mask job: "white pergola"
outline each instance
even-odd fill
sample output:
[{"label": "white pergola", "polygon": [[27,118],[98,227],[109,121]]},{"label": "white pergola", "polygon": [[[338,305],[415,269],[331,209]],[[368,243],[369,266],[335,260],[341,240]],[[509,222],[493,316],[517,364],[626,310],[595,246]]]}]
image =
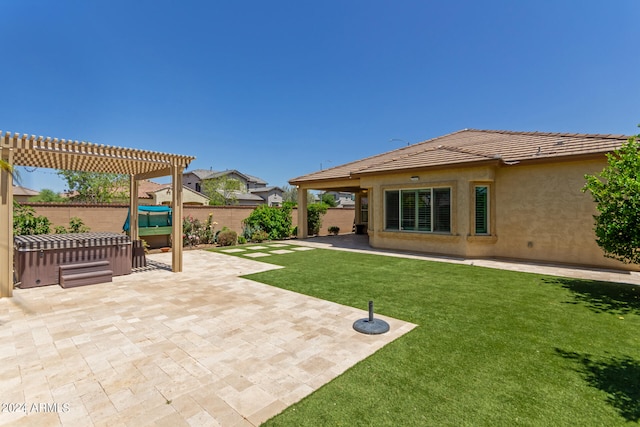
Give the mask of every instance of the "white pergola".
[{"label": "white pergola", "polygon": [[[172,272],[182,272],[182,172],[195,157],[132,149],[46,137],[46,138],[7,132],[3,135],[0,129],[0,158],[10,165],[107,173],[125,174],[130,176],[130,235],[132,240],[138,239],[138,180],[167,176],[172,176],[172,198],[173,220],[172,239],[173,243],[172,258]],[[10,172],[2,170],[0,174],[0,297],[11,297],[13,289],[13,178]]]}]

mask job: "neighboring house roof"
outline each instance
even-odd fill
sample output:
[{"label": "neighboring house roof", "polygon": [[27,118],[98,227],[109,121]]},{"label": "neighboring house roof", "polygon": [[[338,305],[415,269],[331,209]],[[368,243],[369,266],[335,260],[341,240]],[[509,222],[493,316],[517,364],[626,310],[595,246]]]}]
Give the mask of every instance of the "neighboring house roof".
[{"label": "neighboring house roof", "polygon": [[249,181],[254,182],[258,184],[266,185],[267,183],[267,182],[258,177],[252,176],[253,175],[243,174],[250,179],[249,180]]},{"label": "neighboring house roof", "polygon": [[615,135],[499,131],[466,129],[395,150],[289,180],[291,184],[320,180],[343,179],[355,176],[374,173],[386,173],[395,171],[468,164],[480,162],[501,162],[505,164],[515,164],[527,160],[556,158],[610,152],[618,148],[627,140],[629,136]]},{"label": "neighboring house roof", "polygon": [[264,199],[254,194],[237,191],[232,192],[235,198],[239,201],[241,200],[248,201],[264,202]]},{"label": "neighboring house roof", "polygon": [[235,173],[244,179],[248,182],[254,182],[254,183],[266,185],[267,182],[257,177],[243,173],[237,170],[233,169],[229,169],[221,171],[217,171],[201,169],[196,169],[196,170],[189,172],[195,175],[201,180],[218,178],[224,176]]},{"label": "neighboring house roof", "polygon": [[196,169],[194,170],[189,172],[185,172],[185,174],[189,174],[190,173],[196,175],[200,180],[205,179],[214,172],[212,170],[200,169]]},{"label": "neighboring house roof", "polygon": [[152,199],[151,193],[154,193],[160,190],[171,188],[171,184],[160,184],[152,181],[146,180],[141,180],[138,184],[138,199]]},{"label": "neighboring house roof", "polygon": [[32,197],[37,196],[41,193],[40,192],[35,190],[20,186],[13,186],[12,190],[13,194],[13,196]]},{"label": "neighboring house roof", "polygon": [[251,193],[265,193],[269,192],[273,190],[278,190],[282,192],[284,192],[285,191],[281,188],[277,186],[271,186],[267,187],[263,187],[251,189],[248,191]]}]

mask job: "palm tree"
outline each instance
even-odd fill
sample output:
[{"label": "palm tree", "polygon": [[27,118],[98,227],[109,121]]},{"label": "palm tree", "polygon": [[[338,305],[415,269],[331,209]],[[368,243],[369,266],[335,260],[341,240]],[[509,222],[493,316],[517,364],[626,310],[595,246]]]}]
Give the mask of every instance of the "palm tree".
[{"label": "palm tree", "polygon": [[2,170],[12,174],[15,181],[19,183],[19,179],[20,177],[17,170],[9,163],[3,159],[0,159],[0,170]]}]

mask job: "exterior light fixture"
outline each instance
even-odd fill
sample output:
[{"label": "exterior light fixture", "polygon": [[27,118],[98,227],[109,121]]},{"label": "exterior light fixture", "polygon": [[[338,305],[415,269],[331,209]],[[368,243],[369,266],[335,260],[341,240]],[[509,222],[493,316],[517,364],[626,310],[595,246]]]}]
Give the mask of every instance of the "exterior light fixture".
[{"label": "exterior light fixture", "polygon": [[413,182],[415,182],[419,181],[419,176],[411,176],[410,180]]}]

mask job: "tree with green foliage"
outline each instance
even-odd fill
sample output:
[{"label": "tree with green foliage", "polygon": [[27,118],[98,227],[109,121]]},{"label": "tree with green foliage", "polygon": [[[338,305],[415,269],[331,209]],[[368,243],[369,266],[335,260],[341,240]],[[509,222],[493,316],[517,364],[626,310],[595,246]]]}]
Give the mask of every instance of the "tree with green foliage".
[{"label": "tree with green foliage", "polygon": [[586,183],[583,190],[591,193],[596,204],[599,215],[594,215],[595,225],[596,242],[604,251],[606,256],[627,263],[640,263],[640,151],[639,136],[629,138],[622,147],[607,155],[608,165],[599,175],[585,175]]},{"label": "tree with green foliage", "polygon": [[323,193],[321,197],[321,202],[325,204],[329,207],[336,207],[337,205],[334,195],[327,193]]},{"label": "tree with green foliage", "polygon": [[251,213],[243,222],[244,228],[252,231],[244,234],[249,234],[248,238],[251,239],[254,232],[261,230],[267,233],[270,240],[277,240],[289,238],[292,232],[292,215],[291,215],[293,204],[288,202],[281,207],[274,207],[266,205],[261,205],[254,209]]},{"label": "tree with green foliage", "polygon": [[321,228],[322,222],[322,215],[326,214],[328,207],[325,203],[316,203],[312,204],[309,204],[307,208],[307,215],[308,235],[318,235]]},{"label": "tree with green foliage", "polygon": [[68,201],[68,199],[59,195],[59,194],[50,189],[44,189],[40,191],[39,195],[29,198],[29,202],[64,202]]},{"label": "tree with green foliage", "polygon": [[50,231],[50,220],[44,216],[35,216],[35,210],[31,207],[22,205],[14,201],[13,208],[13,232],[14,236],[23,235],[29,235],[48,234]]},{"label": "tree with green foliage", "polygon": [[244,185],[240,180],[226,176],[221,176],[221,177],[204,180],[202,184],[202,193],[206,195],[210,200],[209,204],[218,206],[223,205],[225,206],[237,204],[238,201],[237,194],[245,189]]},{"label": "tree with green foliage", "polygon": [[[291,202],[294,206],[298,203],[297,199],[298,195],[298,191],[297,187],[285,185],[283,188],[283,202]],[[307,204],[311,204],[315,202],[315,197],[311,192],[307,192]]]},{"label": "tree with green foliage", "polygon": [[73,198],[74,201],[78,201],[96,203],[109,203],[118,199],[127,199],[129,196],[129,178],[127,175],[117,174],[89,172],[65,170],[59,170],[58,175],[66,181],[69,192],[78,192]]}]

